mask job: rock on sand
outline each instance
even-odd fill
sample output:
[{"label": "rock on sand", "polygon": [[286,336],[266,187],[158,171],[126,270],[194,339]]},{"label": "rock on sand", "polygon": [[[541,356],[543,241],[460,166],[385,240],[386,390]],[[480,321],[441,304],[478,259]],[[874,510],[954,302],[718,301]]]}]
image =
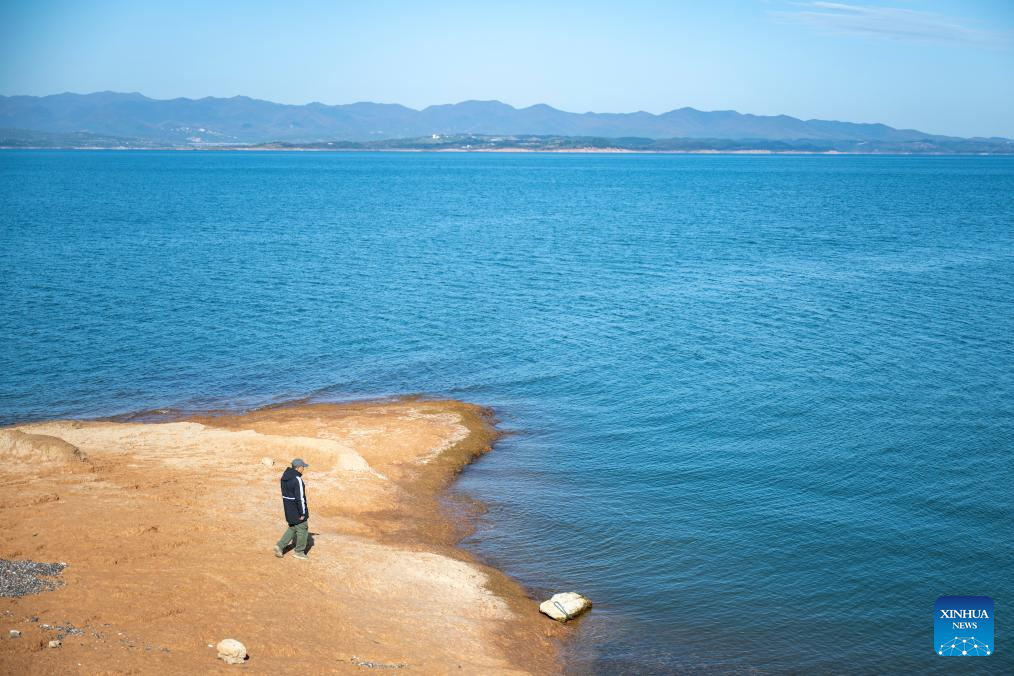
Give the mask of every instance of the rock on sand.
[{"label": "rock on sand", "polygon": [[234,639],[224,639],[217,644],[218,658],[229,664],[242,664],[248,656],[244,645],[240,642]]}]

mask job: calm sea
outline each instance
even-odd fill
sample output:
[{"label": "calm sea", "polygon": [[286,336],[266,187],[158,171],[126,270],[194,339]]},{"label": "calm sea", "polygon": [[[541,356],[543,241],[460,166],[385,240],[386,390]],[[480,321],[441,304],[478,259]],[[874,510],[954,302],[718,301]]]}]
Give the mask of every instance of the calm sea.
[{"label": "calm sea", "polygon": [[302,397],[330,400],[412,393],[447,395],[494,406],[510,436],[463,475],[458,488],[490,505],[468,546],[537,592],[577,590],[596,602],[567,653],[572,671],[640,674],[688,671],[941,672],[957,664],[933,653],[933,602],[939,595],[988,595],[997,606],[996,655],[957,662],[962,670],[1014,671],[1014,577],[1011,458],[1014,447],[1014,159],[987,157],[790,157],[7,151],[0,158],[0,423],[64,416],[104,416],[146,409],[243,408]]}]

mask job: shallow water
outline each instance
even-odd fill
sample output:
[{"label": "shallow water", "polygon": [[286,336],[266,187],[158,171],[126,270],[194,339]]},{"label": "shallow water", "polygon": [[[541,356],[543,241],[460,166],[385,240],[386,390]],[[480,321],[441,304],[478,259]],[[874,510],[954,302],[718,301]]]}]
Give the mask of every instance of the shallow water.
[{"label": "shallow water", "polygon": [[[791,157],[3,151],[0,159],[0,423],[64,416],[103,416],[154,408],[198,409],[246,407],[307,396],[326,401],[423,391],[493,405],[511,435],[464,474],[457,487],[490,505],[468,545],[537,591],[578,590],[596,601],[567,655],[573,672],[640,673],[683,671],[941,671],[956,667],[933,653],[933,602],[939,595],[989,595],[1002,610],[1014,599],[1010,473],[1014,421],[1014,159],[986,157]],[[986,671],[1014,670],[1004,611],[999,612],[996,655],[960,664]]]}]

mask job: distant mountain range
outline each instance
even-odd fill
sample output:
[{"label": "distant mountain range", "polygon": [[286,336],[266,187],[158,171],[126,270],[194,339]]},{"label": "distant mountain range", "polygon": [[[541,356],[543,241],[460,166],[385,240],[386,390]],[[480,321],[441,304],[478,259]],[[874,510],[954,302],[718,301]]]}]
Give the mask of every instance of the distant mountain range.
[{"label": "distant mountain range", "polygon": [[363,149],[392,148],[392,139],[405,139],[407,143],[427,145],[424,139],[436,137],[495,138],[499,135],[593,139],[592,147],[610,146],[608,139],[625,140],[643,150],[659,149],[659,140],[669,140],[672,148],[844,150],[852,152],[1014,152],[1014,143],[1006,139],[963,139],[882,125],[819,120],[802,120],[788,116],[759,116],[729,111],[704,112],[688,107],[657,115],[646,113],[570,113],[541,104],[519,109],[497,101],[468,101],[416,110],[396,104],[359,103],[330,106],[318,103],[287,105],[244,97],[158,100],[135,93],[102,92],[90,94],[61,94],[49,96],[0,96],[0,146],[41,146],[154,147],[279,144],[290,146],[329,144]]}]

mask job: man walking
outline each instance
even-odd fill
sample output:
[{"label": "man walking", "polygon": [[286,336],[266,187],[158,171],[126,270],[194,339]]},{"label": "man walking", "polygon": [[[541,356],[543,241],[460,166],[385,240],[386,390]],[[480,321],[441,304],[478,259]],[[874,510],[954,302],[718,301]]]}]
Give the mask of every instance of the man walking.
[{"label": "man walking", "polygon": [[275,556],[279,558],[283,557],[285,547],[291,542],[294,536],[296,540],[294,558],[304,560],[308,558],[305,553],[308,539],[308,512],[304,484],[301,476],[309,466],[300,458],[296,458],[291,463],[290,467],[285,470],[280,481],[285,516],[288,527],[274,549]]}]

